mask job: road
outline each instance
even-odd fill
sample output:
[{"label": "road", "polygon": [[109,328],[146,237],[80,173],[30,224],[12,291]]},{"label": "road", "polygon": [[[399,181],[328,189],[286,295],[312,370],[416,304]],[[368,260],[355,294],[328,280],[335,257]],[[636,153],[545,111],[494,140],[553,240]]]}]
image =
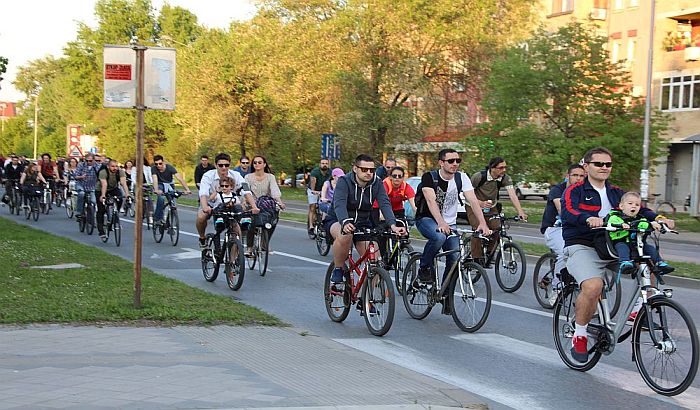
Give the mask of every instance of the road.
[{"label": "road", "polygon": [[[642,408],[646,409],[697,408],[700,401],[700,379],[682,395],[670,398],[655,394],[645,385],[631,360],[630,342],[620,345],[612,355],[604,357],[596,367],[587,373],[580,373],[566,368],[559,358],[552,341],[550,312],[540,308],[533,295],[529,278],[516,294],[505,294],[497,288],[494,279],[494,303],[487,324],[475,334],[461,332],[449,316],[440,315],[438,307],[423,321],[410,319],[399,299],[392,328],[384,338],[377,338],[369,334],[361,317],[354,310],[343,324],[333,323],[327,317],[323,303],[322,283],[330,257],[320,257],[301,224],[281,222],[272,241],[273,253],[266,278],[258,276],[256,271],[247,272],[242,289],[234,293],[229,290],[222,275],[215,283],[206,282],[201,275],[198,246],[194,228],[194,210],[181,208],[180,216],[183,229],[179,246],[173,248],[165,237],[162,244],[155,244],[149,231],[144,231],[144,266],[210,292],[227,296],[262,309],[301,329],[368,353],[376,357],[446,382],[480,396],[493,408],[540,409],[599,409]],[[80,234],[74,221],[69,221],[61,208],[35,222],[8,216],[6,208],[0,211],[4,217],[91,245],[131,260],[133,253],[133,221],[124,221],[123,247],[117,248],[112,241],[103,245],[97,237]],[[673,298],[684,304],[694,318],[700,317],[700,290],[675,286]],[[622,288],[629,290],[632,282],[626,281]]]}]

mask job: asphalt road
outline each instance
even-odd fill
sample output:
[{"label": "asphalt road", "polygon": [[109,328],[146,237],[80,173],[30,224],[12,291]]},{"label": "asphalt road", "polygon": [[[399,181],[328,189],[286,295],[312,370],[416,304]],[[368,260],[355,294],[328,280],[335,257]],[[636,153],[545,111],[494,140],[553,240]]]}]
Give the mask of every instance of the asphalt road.
[{"label": "asphalt road", "polygon": [[[194,210],[180,208],[182,232],[178,247],[171,246],[166,236],[162,244],[155,244],[150,231],[144,230],[143,264],[148,268],[211,292],[231,297],[269,312],[299,328],[371,354],[376,357],[433,377],[483,397],[492,408],[540,409],[698,408],[700,401],[700,379],[683,394],[672,398],[657,395],[645,385],[631,360],[631,345],[628,341],[618,346],[612,355],[603,357],[598,365],[586,374],[567,369],[558,356],[552,338],[551,313],[539,307],[534,297],[529,276],[521,289],[513,294],[503,293],[492,279],[494,301],[488,322],[475,334],[461,332],[450,317],[441,315],[438,307],[423,321],[412,320],[405,311],[401,300],[397,300],[395,320],[388,334],[381,338],[371,336],[366,329],[364,321],[354,309],[346,321],[339,324],[328,320],[323,303],[322,283],[330,257],[321,257],[317,254],[314,243],[307,238],[303,224],[281,222],[273,236],[269,270],[266,277],[259,277],[256,271],[247,272],[242,288],[236,292],[230,291],[221,275],[215,283],[206,282],[201,274],[198,247],[194,226]],[[75,222],[67,219],[61,208],[33,223],[9,215],[4,207],[0,214],[16,221],[91,245],[131,260],[133,256],[133,222],[125,220],[122,247],[116,248],[113,241],[103,245],[97,237],[79,233]],[[696,320],[700,314],[700,289],[674,286],[674,299],[682,303]],[[519,236],[536,236],[531,228]],[[631,290],[631,281],[625,281],[622,289]],[[327,383],[341,383],[342,375]]]}]

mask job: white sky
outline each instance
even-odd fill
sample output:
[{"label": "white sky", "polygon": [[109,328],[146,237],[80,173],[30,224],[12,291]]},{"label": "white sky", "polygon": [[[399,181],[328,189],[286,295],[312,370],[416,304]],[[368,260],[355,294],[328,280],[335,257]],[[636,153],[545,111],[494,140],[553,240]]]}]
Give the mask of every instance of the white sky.
[{"label": "white sky", "polygon": [[[63,55],[62,49],[67,42],[75,39],[77,31],[77,22],[81,21],[92,27],[96,26],[94,11],[95,0],[71,0],[67,1],[45,0],[19,0],[3,2],[0,14],[0,55],[9,59],[7,72],[3,75],[4,79],[0,85],[0,101],[17,101],[25,98],[24,94],[17,91],[12,84],[19,67],[32,60],[51,55],[58,57]],[[199,23],[208,27],[227,28],[232,20],[245,20],[251,18],[256,10],[252,0],[166,0],[170,5],[183,7],[197,15]],[[153,8],[158,11],[166,1],[162,0],[151,0]]]}]

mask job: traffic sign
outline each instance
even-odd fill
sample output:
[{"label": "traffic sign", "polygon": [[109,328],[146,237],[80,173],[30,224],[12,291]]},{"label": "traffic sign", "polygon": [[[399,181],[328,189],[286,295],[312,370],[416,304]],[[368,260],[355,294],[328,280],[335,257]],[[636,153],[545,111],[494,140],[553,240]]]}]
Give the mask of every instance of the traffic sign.
[{"label": "traffic sign", "polygon": [[322,134],[321,149],[321,158],[332,160],[340,160],[340,149],[339,136],[335,134]]}]

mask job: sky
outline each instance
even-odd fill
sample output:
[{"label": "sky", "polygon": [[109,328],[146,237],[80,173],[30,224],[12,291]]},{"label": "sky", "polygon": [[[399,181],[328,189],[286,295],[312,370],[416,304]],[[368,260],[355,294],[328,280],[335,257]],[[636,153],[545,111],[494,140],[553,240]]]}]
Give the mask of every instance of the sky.
[{"label": "sky", "polygon": [[[0,55],[9,59],[7,71],[3,76],[4,80],[0,84],[0,101],[17,101],[25,98],[24,94],[16,90],[12,84],[19,68],[30,61],[51,55],[57,58],[63,55],[62,49],[66,43],[75,39],[77,31],[77,22],[83,22],[92,27],[96,26],[94,11],[95,0],[70,0],[66,1],[46,0],[7,0],[0,7]],[[251,18],[256,11],[252,0],[167,0],[170,5],[183,7],[197,15],[199,23],[209,28],[227,28],[232,20],[245,20]],[[166,1],[162,0],[151,0],[154,10],[159,10]]]}]

